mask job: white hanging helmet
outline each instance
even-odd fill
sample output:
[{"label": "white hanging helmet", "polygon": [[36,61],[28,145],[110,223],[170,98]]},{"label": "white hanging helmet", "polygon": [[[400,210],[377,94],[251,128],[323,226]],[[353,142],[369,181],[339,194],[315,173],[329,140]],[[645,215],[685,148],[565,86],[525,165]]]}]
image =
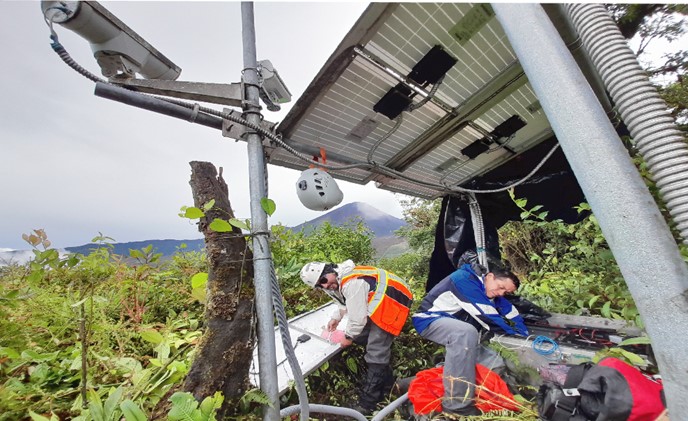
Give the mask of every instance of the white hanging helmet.
[{"label": "white hanging helmet", "polygon": [[311,168],[303,171],[296,185],[297,189],[297,194],[302,204],[309,209],[319,211],[325,211],[339,204],[343,199],[343,194],[332,177],[328,173],[321,169],[315,168]]},{"label": "white hanging helmet", "polygon": [[318,262],[312,262],[305,265],[302,269],[300,273],[300,277],[304,283],[313,288],[315,287],[325,267],[326,263]]}]

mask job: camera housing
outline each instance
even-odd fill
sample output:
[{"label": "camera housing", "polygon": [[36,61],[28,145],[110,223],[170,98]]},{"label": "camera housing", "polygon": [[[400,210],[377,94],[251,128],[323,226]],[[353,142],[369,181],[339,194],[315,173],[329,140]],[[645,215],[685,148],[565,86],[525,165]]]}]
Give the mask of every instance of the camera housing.
[{"label": "camera housing", "polygon": [[277,104],[286,103],[291,101],[291,94],[276,70],[270,60],[262,60],[258,62],[261,76],[263,80],[262,87],[265,91],[272,102]]},{"label": "camera housing", "polygon": [[111,79],[122,78],[134,78],[136,73],[147,79],[177,80],[181,73],[181,69],[100,4],[94,1],[50,1],[42,0],[40,6],[47,20],[61,25],[75,32],[88,41],[103,75]]}]

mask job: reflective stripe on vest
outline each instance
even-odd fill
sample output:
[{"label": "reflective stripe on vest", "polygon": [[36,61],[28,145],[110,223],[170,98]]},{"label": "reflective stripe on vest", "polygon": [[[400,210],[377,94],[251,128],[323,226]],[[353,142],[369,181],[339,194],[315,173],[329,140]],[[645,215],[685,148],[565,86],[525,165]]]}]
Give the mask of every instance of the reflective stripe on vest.
[{"label": "reflective stripe on vest", "polygon": [[381,269],[369,266],[356,266],[351,273],[343,277],[340,284],[342,288],[350,280],[356,278],[362,278],[369,284],[368,305],[368,315],[374,323],[384,330],[396,336],[400,333],[408,316],[413,299],[410,289],[402,279],[393,274]]}]

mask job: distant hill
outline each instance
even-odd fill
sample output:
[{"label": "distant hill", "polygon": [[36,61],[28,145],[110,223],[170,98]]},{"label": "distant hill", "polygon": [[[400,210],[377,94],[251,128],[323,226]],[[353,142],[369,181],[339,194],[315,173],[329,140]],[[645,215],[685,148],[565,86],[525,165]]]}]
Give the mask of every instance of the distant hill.
[{"label": "distant hill", "polygon": [[[165,256],[170,256],[179,250],[179,248],[182,244],[186,244],[185,251],[201,251],[205,245],[203,239],[185,240],[178,240],[167,239],[163,240],[151,240],[131,242],[113,244],[114,248],[113,253],[124,256],[129,256],[129,249],[142,249],[152,244],[153,248],[156,253],[161,253]],[[64,248],[71,253],[79,253],[87,255],[93,250],[103,246],[91,243],[79,246]]]},{"label": "distant hill", "polygon": [[328,222],[333,225],[340,226],[348,222],[353,218],[360,217],[375,235],[376,238],[381,237],[393,236],[395,231],[405,225],[405,221],[401,219],[394,217],[371,206],[365,203],[359,202],[355,202],[343,206],[314,219],[303,223],[292,228],[294,231],[303,230],[307,232],[323,223]]},{"label": "distant hill", "polygon": [[[326,221],[335,226],[340,226],[350,222],[352,218],[359,217],[371,230],[374,234],[372,244],[376,251],[377,257],[393,257],[404,253],[408,248],[407,242],[403,239],[395,236],[394,232],[405,225],[404,221],[379,210],[365,203],[357,202],[343,206],[314,219],[291,228],[295,231],[303,230],[307,233]],[[113,244],[113,254],[129,257],[129,249],[141,249],[151,244],[156,253],[162,253],[164,257],[169,257],[179,250],[181,244],[186,244],[185,251],[201,251],[205,245],[203,239],[181,240],[166,239],[164,240],[150,240],[120,243]],[[12,263],[23,264],[34,256],[30,250],[18,250],[0,249],[0,266]],[[58,250],[62,253],[78,253],[87,255],[102,245],[94,244],[87,244],[68,248]]]}]

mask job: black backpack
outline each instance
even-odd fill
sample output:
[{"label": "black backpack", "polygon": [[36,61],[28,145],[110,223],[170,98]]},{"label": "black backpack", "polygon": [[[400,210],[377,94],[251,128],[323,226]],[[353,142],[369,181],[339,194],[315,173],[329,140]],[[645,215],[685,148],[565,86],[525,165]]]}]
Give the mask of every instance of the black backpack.
[{"label": "black backpack", "polygon": [[546,382],[541,386],[537,396],[538,410],[541,419],[555,421],[585,421],[589,420],[624,421],[640,421],[656,419],[666,408],[661,381],[655,380],[645,375],[636,368],[616,358],[606,357],[596,364],[588,363],[570,367],[563,385],[553,382]]}]

